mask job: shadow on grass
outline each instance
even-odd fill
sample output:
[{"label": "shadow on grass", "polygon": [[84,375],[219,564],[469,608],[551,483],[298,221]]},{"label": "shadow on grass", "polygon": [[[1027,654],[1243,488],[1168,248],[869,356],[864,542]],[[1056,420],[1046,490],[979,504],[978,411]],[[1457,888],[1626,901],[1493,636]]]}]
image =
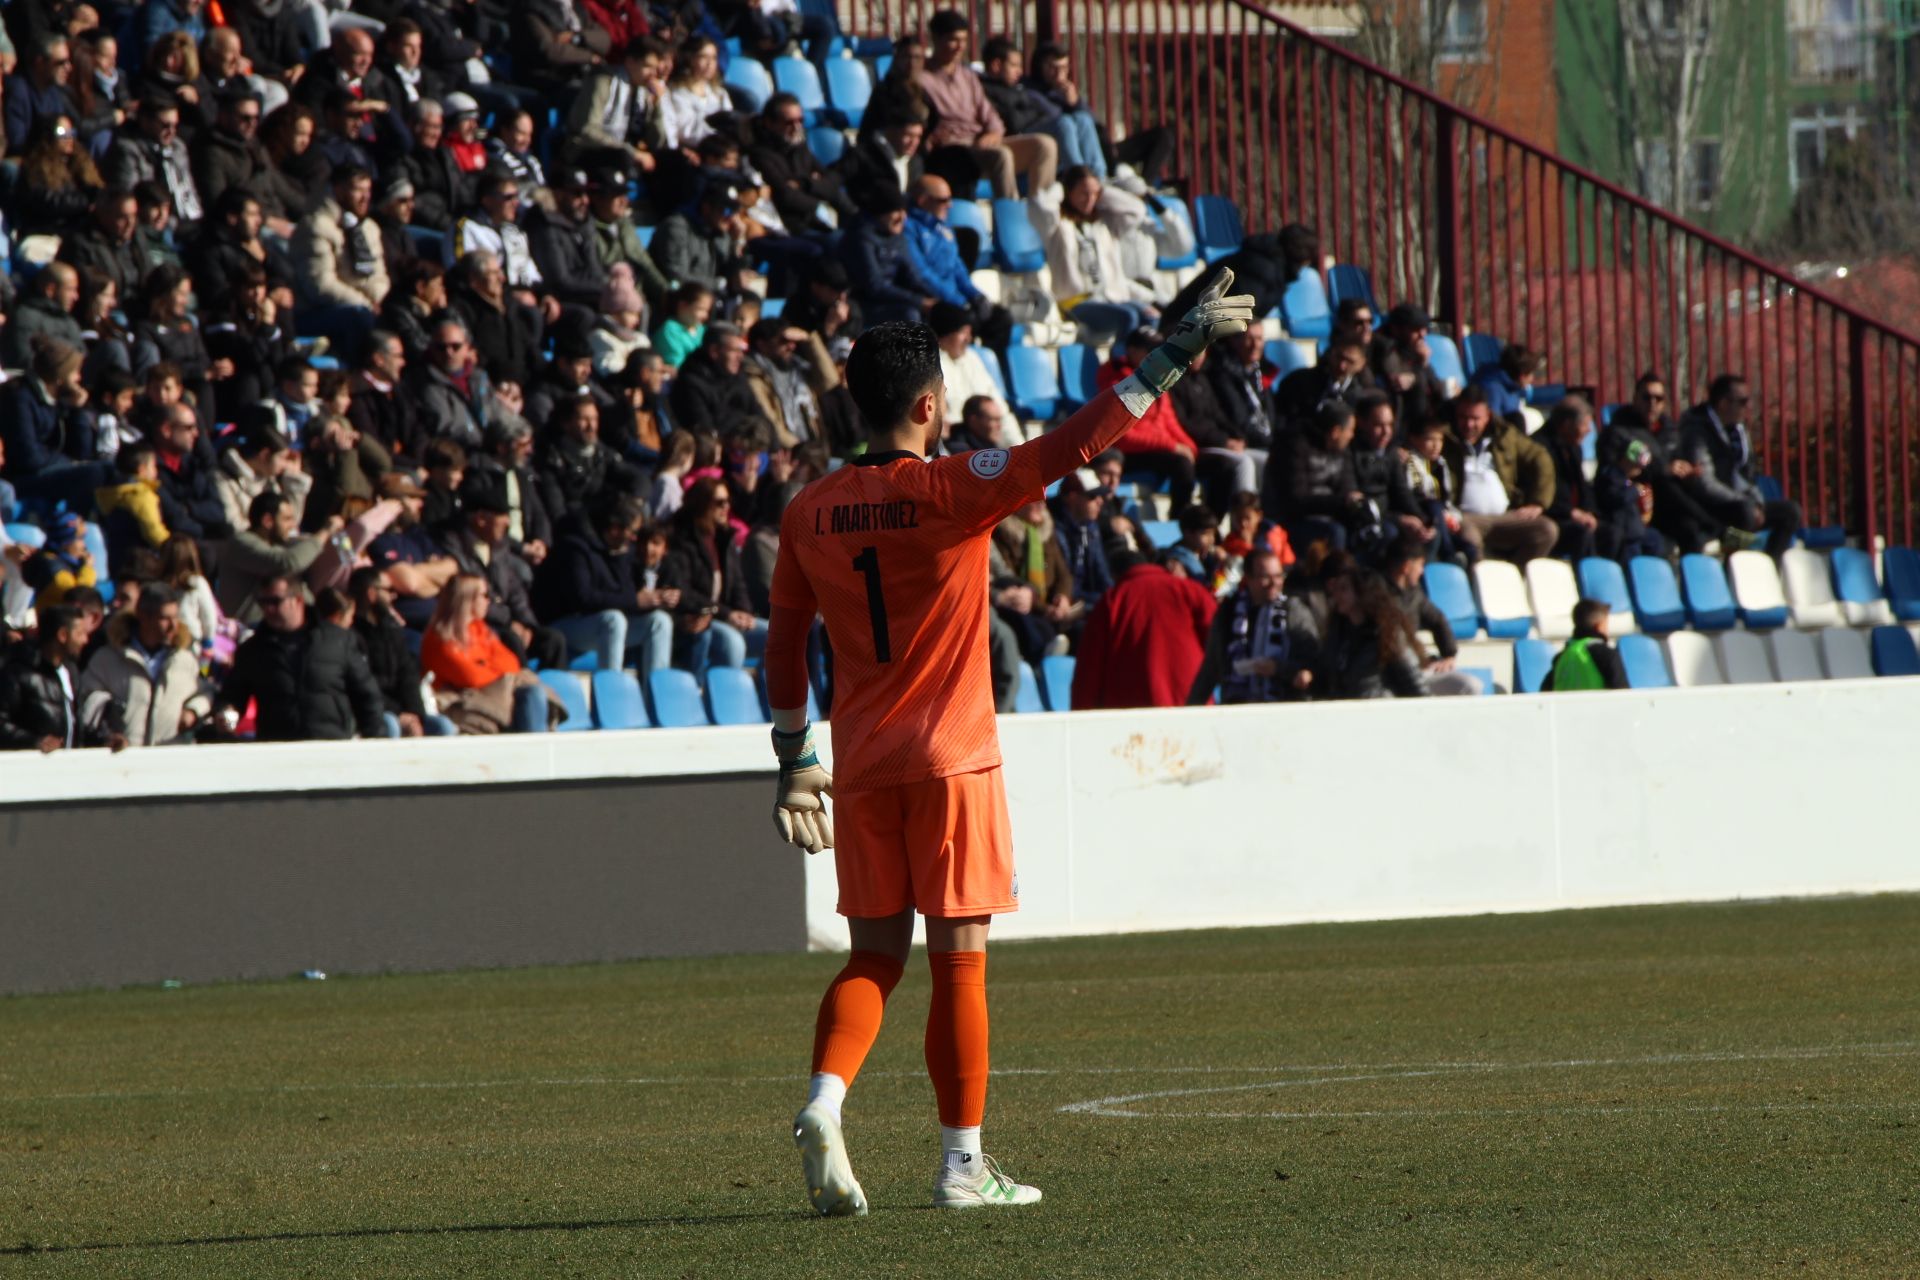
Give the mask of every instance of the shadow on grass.
[{"label": "shadow on grass", "polygon": [[0,1247],[0,1257],[143,1250],[266,1243],[444,1236],[470,1234],[568,1232],[684,1226],[699,1226],[751,1221],[812,1220],[818,1216],[803,1209],[791,1210],[708,1214],[667,1215],[644,1217],[513,1223],[485,1223],[400,1227],[376,1227],[315,1231],[294,1231],[131,1241],[43,1244],[27,1242]]}]

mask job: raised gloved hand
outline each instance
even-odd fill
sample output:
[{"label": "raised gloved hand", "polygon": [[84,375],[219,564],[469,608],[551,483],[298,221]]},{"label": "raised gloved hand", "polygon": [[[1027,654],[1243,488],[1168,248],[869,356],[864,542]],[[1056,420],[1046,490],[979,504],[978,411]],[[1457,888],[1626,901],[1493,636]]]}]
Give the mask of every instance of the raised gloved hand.
[{"label": "raised gloved hand", "polygon": [[1232,270],[1223,268],[1210,283],[1197,303],[1168,335],[1166,341],[1143,360],[1137,372],[1139,379],[1157,395],[1165,393],[1177,382],[1197,355],[1216,341],[1245,331],[1254,323],[1254,297],[1249,294],[1226,296],[1234,280]]},{"label": "raised gloved hand", "polygon": [[783,733],[777,728],[772,731],[773,745],[780,763],[773,820],[783,839],[810,854],[834,847],[833,828],[824,799],[832,794],[832,777],[819,762],[811,724],[796,733]]}]

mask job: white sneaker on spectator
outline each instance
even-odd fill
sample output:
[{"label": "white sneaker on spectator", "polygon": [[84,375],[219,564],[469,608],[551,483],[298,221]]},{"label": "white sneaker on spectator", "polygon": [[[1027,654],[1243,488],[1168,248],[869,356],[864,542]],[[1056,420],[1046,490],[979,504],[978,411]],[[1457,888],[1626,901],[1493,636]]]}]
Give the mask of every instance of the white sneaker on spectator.
[{"label": "white sneaker on spectator", "polygon": [[852,1173],[839,1121],[823,1104],[810,1103],[798,1113],[793,1123],[794,1140],[803,1157],[803,1168],[809,1191],[809,1202],[822,1216],[867,1216],[868,1205],[862,1188]]}]

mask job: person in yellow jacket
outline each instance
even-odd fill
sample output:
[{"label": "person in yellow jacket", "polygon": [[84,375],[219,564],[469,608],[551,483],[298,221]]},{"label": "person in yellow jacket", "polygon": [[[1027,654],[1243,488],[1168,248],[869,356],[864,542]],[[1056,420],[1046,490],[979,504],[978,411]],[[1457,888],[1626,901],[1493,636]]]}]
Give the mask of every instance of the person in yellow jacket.
[{"label": "person in yellow jacket", "polygon": [[157,451],[150,445],[140,444],[122,448],[116,456],[117,483],[94,490],[101,528],[107,544],[109,564],[124,565],[134,549],[158,550],[171,536],[163,518],[159,495],[159,468]]},{"label": "person in yellow jacket", "polygon": [[91,587],[97,584],[96,571],[85,543],[85,523],[76,515],[65,513],[58,518],[48,532],[46,544],[30,558],[23,568],[23,579],[36,591],[34,603],[37,610],[64,603],[69,593],[80,587]]}]

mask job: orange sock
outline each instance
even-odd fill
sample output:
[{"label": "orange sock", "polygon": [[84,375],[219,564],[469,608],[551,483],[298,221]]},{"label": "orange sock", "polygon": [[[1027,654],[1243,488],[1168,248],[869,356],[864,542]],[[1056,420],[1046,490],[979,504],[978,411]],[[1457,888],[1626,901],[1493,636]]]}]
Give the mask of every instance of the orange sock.
[{"label": "orange sock", "polygon": [[986,953],[978,952],[928,953],[933,983],[925,1041],[925,1057],[937,1098],[941,1125],[960,1128],[981,1126],[984,1113],[989,1059],[988,1010],[985,985]]},{"label": "orange sock", "polygon": [[903,974],[903,963],[887,955],[869,951],[854,951],[823,997],[817,1019],[811,1072],[837,1075],[850,1086],[875,1040],[882,1024],[885,1002]]}]

